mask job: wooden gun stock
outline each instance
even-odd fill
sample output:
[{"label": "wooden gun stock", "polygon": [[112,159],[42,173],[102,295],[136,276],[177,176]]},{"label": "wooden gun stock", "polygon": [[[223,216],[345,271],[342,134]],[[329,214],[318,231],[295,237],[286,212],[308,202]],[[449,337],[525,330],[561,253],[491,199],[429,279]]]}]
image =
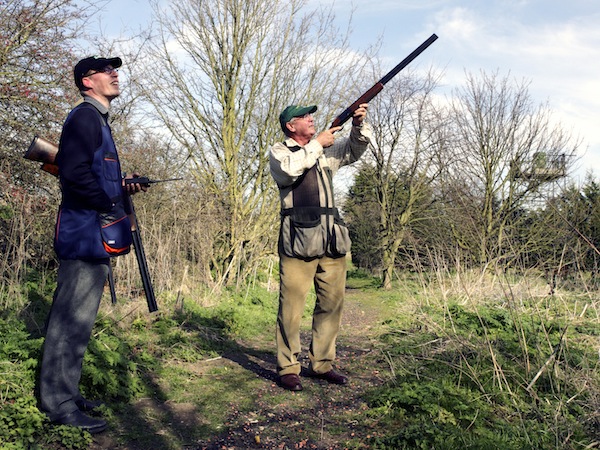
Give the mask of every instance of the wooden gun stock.
[{"label": "wooden gun stock", "polygon": [[388,82],[418,56],[438,38],[437,34],[433,34],[416,49],[389,72],[376,83],[367,91],[363,94],[350,106],[334,119],[330,127],[335,127],[343,125],[346,121],[350,119],[360,104],[369,102],[383,90],[384,85]]},{"label": "wooden gun stock", "polygon": [[35,135],[28,149],[24,155],[25,158],[33,161],[42,162],[41,169],[57,177],[59,168],[55,163],[56,155],[58,151],[58,146],[38,136]]},{"label": "wooden gun stock", "polygon": [[331,127],[335,127],[343,125],[346,121],[350,119],[355,111],[361,104],[370,102],[383,88],[385,86],[379,82],[374,85],[367,91],[363,94],[351,105],[338,116],[334,120],[331,125]]}]

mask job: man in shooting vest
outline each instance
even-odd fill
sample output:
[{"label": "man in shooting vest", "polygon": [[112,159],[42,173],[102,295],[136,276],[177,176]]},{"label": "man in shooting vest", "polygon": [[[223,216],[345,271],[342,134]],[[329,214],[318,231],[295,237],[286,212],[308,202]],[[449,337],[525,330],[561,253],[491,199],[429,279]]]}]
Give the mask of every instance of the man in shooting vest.
[{"label": "man in shooting vest", "polygon": [[[45,412],[52,423],[75,426],[92,433],[102,432],[106,427],[106,421],[84,414],[99,407],[103,402],[86,400],[79,391],[83,357],[88,345],[109,271],[110,257],[128,253],[132,240],[129,220],[125,211],[125,190],[119,160],[108,122],[109,103],[120,94],[118,70],[122,63],[120,58],[89,57],[78,62],[74,69],[74,81],[84,99],[69,114],[64,124],[55,161],[58,166],[62,197],[57,220],[54,245],[59,261],[56,289],[46,326],[46,333],[40,377],[40,396],[41,410]],[[138,184],[126,186],[130,194],[146,189]]]},{"label": "man in shooting vest", "polygon": [[336,340],[340,328],[346,280],[346,254],[351,249],[348,231],[335,206],[332,177],[340,167],[357,161],[367,149],[371,139],[371,130],[365,120],[368,104],[363,104],[354,112],[350,137],[337,139],[333,135],[343,127],[333,127],[316,135],[313,116],[318,107],[291,105],[284,109],[279,118],[281,127],[287,138],[284,142],[275,143],[270,150],[270,171],[280,190],[281,208],[281,224],[278,248],[280,260],[280,292],[276,333],[277,347],[277,370],[281,387],[293,391],[303,390],[300,378],[301,368],[298,358],[300,351],[300,324],[307,294],[314,283],[316,302],[312,322],[312,338],[309,349],[309,375],[339,385],[347,384],[348,378],[333,369],[336,352]]}]

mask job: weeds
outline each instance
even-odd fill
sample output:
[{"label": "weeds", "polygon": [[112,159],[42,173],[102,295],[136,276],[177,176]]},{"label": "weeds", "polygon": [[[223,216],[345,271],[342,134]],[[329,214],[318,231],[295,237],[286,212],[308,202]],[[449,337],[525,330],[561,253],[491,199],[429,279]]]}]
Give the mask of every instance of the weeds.
[{"label": "weeds", "polygon": [[[585,309],[574,315],[576,298],[563,297],[555,299],[551,308],[540,308],[534,298],[509,296],[500,301],[494,295],[494,285],[488,284],[458,291],[454,303],[448,289],[445,296],[447,302],[436,300],[435,293],[422,300],[412,323],[398,326],[390,322],[389,329],[381,338],[388,350],[396,375],[387,387],[370,392],[369,401],[373,413],[382,411],[382,421],[388,428],[398,430],[371,441],[372,448],[381,449],[470,449],[504,448],[509,449],[560,449],[591,448],[600,444],[595,439],[599,419],[597,398],[599,388],[597,342],[590,346],[590,336],[585,330],[597,330],[597,314],[588,303]],[[488,297],[474,296],[473,291],[487,288]],[[495,279],[496,286],[506,293],[512,291]]]},{"label": "weeds", "polygon": [[[146,315],[143,302],[103,303],[85,361],[81,385],[84,394],[92,398],[102,397],[112,406],[103,412],[119,441],[136,443],[133,448],[179,449],[220,436],[236,437],[250,448],[258,442],[265,448],[290,448],[301,445],[314,448],[389,449],[594,449],[600,429],[600,377],[598,369],[598,302],[582,296],[558,295],[549,298],[530,276],[510,279],[491,274],[402,274],[392,292],[377,289],[378,281],[360,272],[352,272],[347,284],[368,328],[352,321],[342,340],[355,339],[354,360],[347,353],[345,363],[359,376],[352,392],[308,382],[303,395],[292,395],[273,386],[274,355],[273,336],[277,310],[277,293],[254,285],[237,293],[226,290],[208,306],[190,297],[162,300],[159,314]],[[42,322],[50,300],[52,283],[46,283],[43,291],[27,294],[30,302],[24,310],[7,312],[0,316],[0,438],[4,449],[91,448],[92,438],[74,428],[51,426],[37,408],[35,382],[42,345]],[[309,330],[313,297],[307,304],[303,325]],[[233,446],[226,438],[219,442]]]}]

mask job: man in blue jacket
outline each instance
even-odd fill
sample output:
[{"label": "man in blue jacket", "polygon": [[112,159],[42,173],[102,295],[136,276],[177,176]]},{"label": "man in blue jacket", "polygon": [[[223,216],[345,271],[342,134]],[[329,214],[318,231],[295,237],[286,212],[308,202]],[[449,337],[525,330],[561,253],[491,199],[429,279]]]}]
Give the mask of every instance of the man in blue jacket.
[{"label": "man in blue jacket", "polygon": [[[106,421],[84,414],[100,406],[103,402],[86,400],[79,391],[83,357],[88,345],[109,270],[109,257],[129,252],[131,241],[131,229],[125,210],[126,197],[119,160],[108,122],[109,103],[120,94],[118,70],[122,63],[120,58],[89,57],[78,62],[74,69],[74,81],[84,99],[69,114],[63,126],[56,161],[58,166],[62,196],[55,232],[55,250],[59,259],[57,286],[48,319],[40,377],[40,394],[41,408],[53,423],[78,427],[92,433],[102,432],[107,426]],[[132,195],[143,188],[137,184],[126,187]],[[103,238],[104,230],[113,230],[113,236],[109,239]]]}]

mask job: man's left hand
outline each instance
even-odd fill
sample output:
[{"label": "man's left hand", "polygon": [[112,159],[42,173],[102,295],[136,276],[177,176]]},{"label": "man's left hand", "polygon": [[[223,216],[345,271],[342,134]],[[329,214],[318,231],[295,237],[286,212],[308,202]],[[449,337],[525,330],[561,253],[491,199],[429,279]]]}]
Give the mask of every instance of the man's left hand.
[{"label": "man's left hand", "polygon": [[367,113],[368,104],[364,103],[359,106],[355,111],[353,115],[353,119],[352,124],[356,126],[357,126],[361,125],[365,118]]}]

